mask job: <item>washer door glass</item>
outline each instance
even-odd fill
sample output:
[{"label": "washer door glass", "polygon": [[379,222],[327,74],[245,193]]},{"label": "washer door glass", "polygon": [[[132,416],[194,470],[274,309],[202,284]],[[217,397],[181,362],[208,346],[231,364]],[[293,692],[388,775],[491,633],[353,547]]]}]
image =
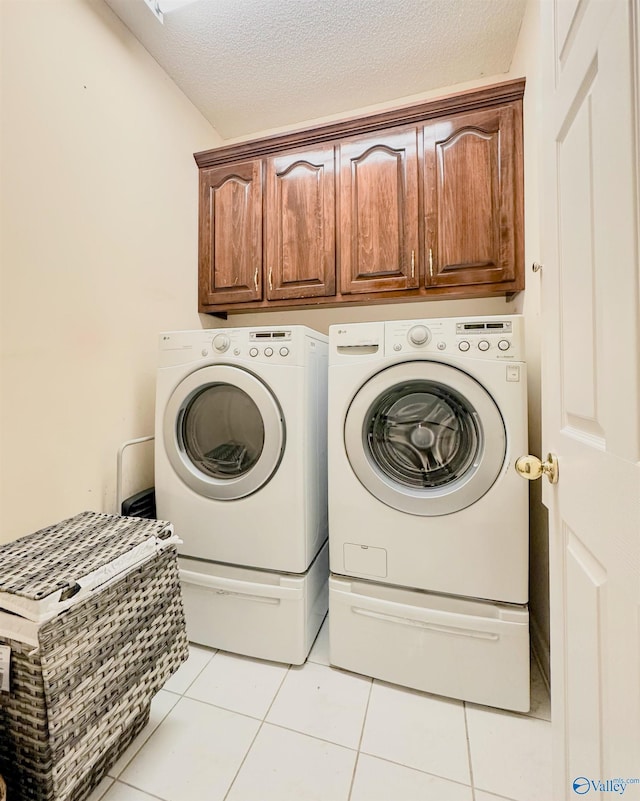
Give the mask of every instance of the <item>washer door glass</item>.
[{"label": "washer door glass", "polygon": [[266,484],[278,468],[284,451],[285,427],[283,415],[276,398],[263,381],[243,368],[224,365],[215,365],[195,371],[180,382],[171,395],[164,416],[164,445],[173,469],[188,486],[200,495],[219,500],[234,500],[251,494]]},{"label": "washer door glass", "polygon": [[389,506],[415,515],[434,516],[448,514],[463,509],[479,500],[492,486],[503,467],[506,454],[506,435],[502,417],[495,403],[485,388],[469,375],[454,367],[437,362],[421,361],[395,365],[375,375],[357,393],[351,403],[345,421],[345,447],[352,468],[360,481],[371,494]]},{"label": "washer door glass", "polygon": [[373,404],[366,418],[367,440],[372,458],[381,471],[400,484],[412,488],[429,488],[445,486],[460,479],[474,463],[479,451],[481,437],[474,411],[465,399],[447,387],[428,380],[416,380],[394,386]]}]

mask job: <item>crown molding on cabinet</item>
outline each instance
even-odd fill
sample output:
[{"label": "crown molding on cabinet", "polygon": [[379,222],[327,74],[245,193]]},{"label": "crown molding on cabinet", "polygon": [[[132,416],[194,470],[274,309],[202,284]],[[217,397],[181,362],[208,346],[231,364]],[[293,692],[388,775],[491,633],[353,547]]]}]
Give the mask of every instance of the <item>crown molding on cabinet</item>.
[{"label": "crown molding on cabinet", "polygon": [[195,153],[194,158],[199,168],[207,168],[235,161],[260,157],[299,147],[318,144],[349,136],[373,133],[385,128],[419,123],[452,113],[466,113],[523,99],[526,79],[521,78],[466,91],[417,104],[408,105],[382,112],[356,117],[286,133],[273,135]]}]

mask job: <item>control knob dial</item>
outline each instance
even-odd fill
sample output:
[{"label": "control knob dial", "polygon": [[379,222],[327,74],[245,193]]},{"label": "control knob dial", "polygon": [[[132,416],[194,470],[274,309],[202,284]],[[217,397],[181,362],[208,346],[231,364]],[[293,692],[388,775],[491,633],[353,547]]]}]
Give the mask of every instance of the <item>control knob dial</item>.
[{"label": "control knob dial", "polygon": [[230,341],[229,337],[225,334],[219,334],[214,337],[213,342],[213,347],[217,352],[222,353],[228,349],[230,345]]},{"label": "control knob dial", "polygon": [[431,338],[431,332],[425,325],[416,325],[411,328],[408,333],[408,340],[414,345],[418,346],[427,344]]}]

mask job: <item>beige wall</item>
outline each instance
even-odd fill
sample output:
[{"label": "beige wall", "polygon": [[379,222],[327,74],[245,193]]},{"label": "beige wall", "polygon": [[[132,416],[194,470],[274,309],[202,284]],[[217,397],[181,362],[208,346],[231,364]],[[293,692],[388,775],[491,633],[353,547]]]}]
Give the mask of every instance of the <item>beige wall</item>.
[{"label": "beige wall", "polygon": [[[115,471],[118,446],[127,439],[153,433],[153,416],[157,333],[162,329],[200,327],[197,305],[197,169],[191,153],[220,143],[218,135],[101,0],[1,0],[2,33],[1,264],[1,346],[0,543],[85,509],[115,511]],[[140,453],[125,469],[135,473],[131,491],[152,483],[152,452]]]}]

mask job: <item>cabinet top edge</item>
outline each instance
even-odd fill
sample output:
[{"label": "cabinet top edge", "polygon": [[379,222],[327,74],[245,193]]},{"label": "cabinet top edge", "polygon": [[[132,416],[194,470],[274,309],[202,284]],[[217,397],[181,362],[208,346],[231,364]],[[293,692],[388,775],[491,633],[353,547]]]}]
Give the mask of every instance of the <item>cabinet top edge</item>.
[{"label": "cabinet top edge", "polygon": [[287,149],[330,142],[340,137],[371,133],[383,128],[415,124],[450,113],[465,113],[501,104],[522,100],[524,94],[526,78],[519,78],[425,101],[361,116],[348,118],[307,128],[272,135],[195,153],[194,158],[200,169],[268,155]]}]

